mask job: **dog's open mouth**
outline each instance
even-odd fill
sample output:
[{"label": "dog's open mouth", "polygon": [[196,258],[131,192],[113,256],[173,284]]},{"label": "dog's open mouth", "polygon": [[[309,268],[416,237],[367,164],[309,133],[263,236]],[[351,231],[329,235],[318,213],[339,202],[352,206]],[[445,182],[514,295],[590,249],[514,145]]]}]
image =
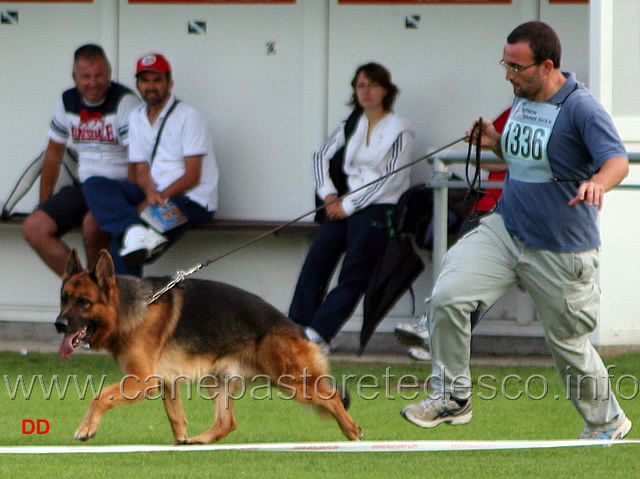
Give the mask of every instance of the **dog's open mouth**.
[{"label": "dog's open mouth", "polygon": [[62,341],[60,345],[60,358],[66,359],[70,357],[77,348],[83,344],[87,344],[90,337],[94,329],[87,325],[80,330],[72,334],[65,336]]}]

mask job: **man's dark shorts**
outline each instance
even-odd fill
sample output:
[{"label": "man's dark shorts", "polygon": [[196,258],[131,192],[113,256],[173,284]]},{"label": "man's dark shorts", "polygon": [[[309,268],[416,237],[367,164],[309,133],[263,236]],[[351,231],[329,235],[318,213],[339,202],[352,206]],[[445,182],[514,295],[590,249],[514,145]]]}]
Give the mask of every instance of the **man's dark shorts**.
[{"label": "man's dark shorts", "polygon": [[81,184],[73,184],[62,188],[50,198],[42,203],[38,208],[48,214],[54,220],[58,227],[57,235],[62,236],[72,228],[81,226],[84,217],[89,211],[83,195]]}]

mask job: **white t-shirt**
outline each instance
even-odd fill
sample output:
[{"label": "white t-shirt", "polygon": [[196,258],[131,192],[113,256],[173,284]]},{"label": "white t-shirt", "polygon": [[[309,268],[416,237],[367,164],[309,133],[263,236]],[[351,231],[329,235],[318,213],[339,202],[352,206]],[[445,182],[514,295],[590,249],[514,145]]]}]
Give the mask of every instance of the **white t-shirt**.
[{"label": "white t-shirt", "polygon": [[211,211],[216,211],[218,204],[218,181],[219,175],[211,138],[204,120],[200,113],[191,106],[181,101],[176,106],[167,118],[152,164],[151,158],[158,132],[168,111],[176,100],[175,96],[171,95],[170,99],[156,119],[153,125],[149,123],[146,104],[141,105],[132,112],[129,124],[129,161],[134,163],[145,162],[151,163],[151,176],[157,186],[158,192],[163,190],[184,175],[186,169],[184,157],[203,156],[200,183],[185,193],[191,200]]},{"label": "white t-shirt", "polygon": [[77,88],[72,88],[64,92],[58,102],[54,116],[51,121],[48,134],[49,138],[56,142],[63,144],[69,142],[71,147],[77,151],[79,160],[79,178],[81,182],[92,176],[100,176],[120,180],[126,180],[128,171],[126,147],[128,140],[129,117],[132,110],[140,104],[140,100],[125,86],[112,82],[105,99],[99,104],[95,105],[86,104]]}]

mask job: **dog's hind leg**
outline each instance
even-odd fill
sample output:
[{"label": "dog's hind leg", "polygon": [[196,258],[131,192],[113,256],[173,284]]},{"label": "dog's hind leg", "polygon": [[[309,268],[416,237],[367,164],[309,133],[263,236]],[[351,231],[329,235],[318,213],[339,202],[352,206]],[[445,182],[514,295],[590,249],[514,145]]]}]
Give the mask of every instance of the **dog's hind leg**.
[{"label": "dog's hind leg", "polygon": [[303,403],[312,404],[331,414],[337,421],[344,435],[351,440],[359,440],[363,437],[361,429],[346,411],[345,404],[341,398],[342,392],[334,386],[328,375],[327,359],[321,352],[317,345],[301,337],[279,336],[274,335],[266,338],[261,343],[258,357],[265,359],[260,363],[260,367],[269,374],[274,384],[284,387],[289,393],[295,389],[295,399]]},{"label": "dog's hind leg", "polygon": [[209,430],[199,435],[190,438],[185,442],[193,444],[208,444],[216,442],[223,438],[231,432],[235,430],[237,426],[233,408],[233,399],[228,388],[222,386],[211,396],[214,403],[215,415],[213,425]]},{"label": "dog's hind leg", "polygon": [[163,403],[173,432],[175,444],[185,444],[189,443],[186,429],[187,421],[182,404],[180,396],[179,386],[168,381],[165,386],[165,395],[163,398]]},{"label": "dog's hind leg", "polygon": [[336,420],[344,435],[351,440],[361,440],[363,436],[360,426],[355,422],[346,410],[343,401],[340,397],[342,393],[332,385],[330,380],[322,375],[309,375],[308,372],[304,375],[296,375],[296,380],[286,384],[285,380],[282,383],[287,385],[287,389],[296,388],[296,393],[295,398],[302,403],[310,403],[317,407],[322,408],[333,416]]}]

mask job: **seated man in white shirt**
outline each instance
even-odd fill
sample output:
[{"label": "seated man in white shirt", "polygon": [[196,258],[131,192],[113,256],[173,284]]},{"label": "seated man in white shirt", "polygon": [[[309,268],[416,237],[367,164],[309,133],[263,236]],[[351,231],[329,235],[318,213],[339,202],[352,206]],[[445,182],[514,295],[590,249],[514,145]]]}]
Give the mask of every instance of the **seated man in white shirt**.
[{"label": "seated man in white shirt", "polygon": [[[150,54],[138,59],[136,71],[136,86],[144,101],[143,105],[133,111],[130,120],[129,161],[135,166],[128,181],[119,181],[98,177],[90,179],[83,186],[88,205],[102,229],[112,234],[111,252],[117,273],[141,276],[143,264],[152,260],[196,224],[212,220],[218,201],[218,170],[209,133],[202,117],[192,106],[178,100],[172,93],[171,66],[161,54]],[[166,231],[156,231],[141,220],[139,214],[146,205],[165,205],[169,199],[186,217],[186,222]]]}]

